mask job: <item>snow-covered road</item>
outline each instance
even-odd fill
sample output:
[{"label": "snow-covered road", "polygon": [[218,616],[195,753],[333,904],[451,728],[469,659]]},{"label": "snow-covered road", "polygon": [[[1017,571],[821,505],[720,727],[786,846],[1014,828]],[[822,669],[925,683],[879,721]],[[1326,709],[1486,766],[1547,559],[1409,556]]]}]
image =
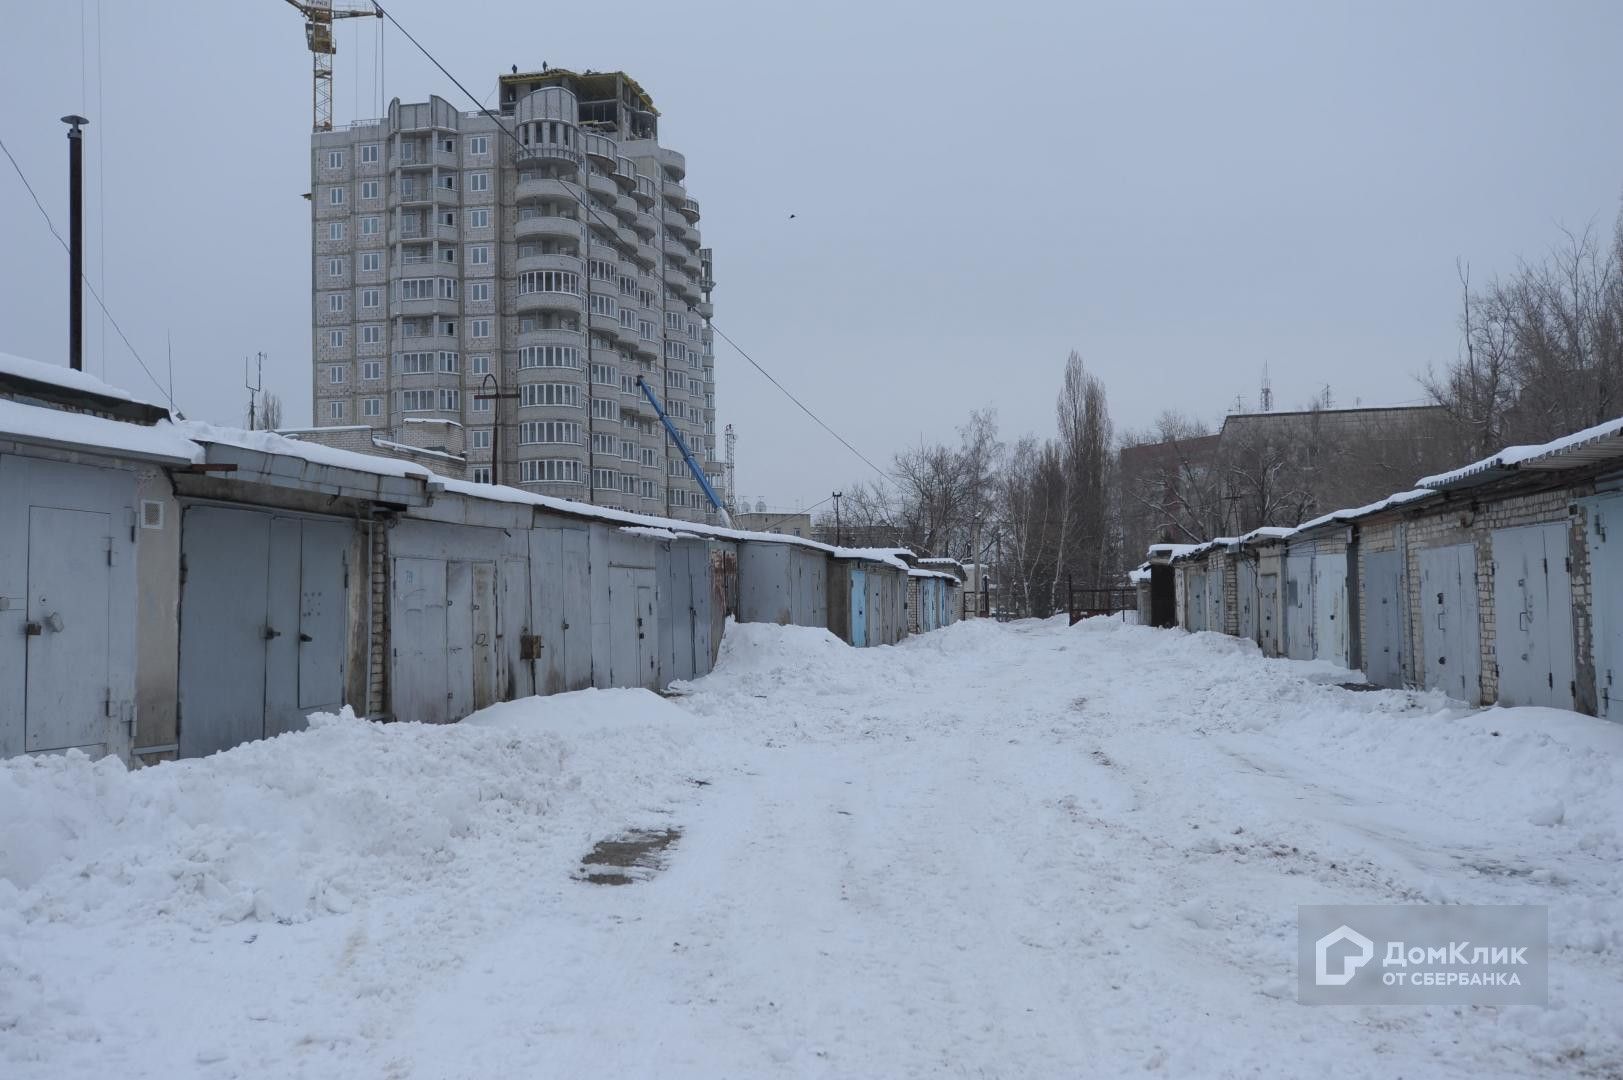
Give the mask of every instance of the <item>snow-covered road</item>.
[{"label": "snow-covered road", "polygon": [[[311,731],[144,773],[63,758],[0,765],[0,1073],[9,1076],[767,1077],[1372,1076],[1623,1075],[1623,728],[1555,710],[1458,710],[1434,695],[1342,690],[1345,671],[1262,658],[1241,641],[1095,623],[964,624],[889,648],[850,650],[818,630],[731,625],[717,671],[668,699],[626,690],[510,702],[451,729],[329,720]],[[1295,1003],[1296,905],[1388,902],[1547,903],[1553,948],[1549,1008],[1308,1008]],[[618,888],[580,881],[581,860],[597,841],[639,829],[680,830],[659,871]]]}]

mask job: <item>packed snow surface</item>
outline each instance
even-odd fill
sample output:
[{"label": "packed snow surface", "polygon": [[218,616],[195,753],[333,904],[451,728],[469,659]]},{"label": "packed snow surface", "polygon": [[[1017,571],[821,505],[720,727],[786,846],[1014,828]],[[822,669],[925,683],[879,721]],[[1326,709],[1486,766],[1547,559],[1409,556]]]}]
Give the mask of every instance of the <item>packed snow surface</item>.
[{"label": "packed snow surface", "polygon": [[[1058,622],[967,622],[886,648],[851,650],[820,630],[729,625],[717,671],[665,698],[641,691],[592,691],[504,704],[449,728],[322,717],[308,731],[135,773],[73,754],[0,763],[0,1077],[970,1077],[1623,1075],[1623,727],[1552,709],[1466,710],[1435,694],[1341,689],[1352,674],[1324,665],[1262,659],[1247,642],[1091,620],[1071,629]],[[1531,903],[1549,905],[1553,948],[1549,1008],[1302,1007],[1295,1002],[1295,910],[1299,903]],[[679,835],[643,880],[611,887],[582,881],[581,860],[597,843],[639,830]]]}]

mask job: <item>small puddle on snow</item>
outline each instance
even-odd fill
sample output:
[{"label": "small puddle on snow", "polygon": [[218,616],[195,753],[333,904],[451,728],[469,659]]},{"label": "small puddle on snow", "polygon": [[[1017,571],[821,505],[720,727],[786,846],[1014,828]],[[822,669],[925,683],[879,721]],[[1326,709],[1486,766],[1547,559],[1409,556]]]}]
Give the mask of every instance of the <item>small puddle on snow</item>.
[{"label": "small puddle on snow", "polygon": [[599,841],[584,858],[576,879],[599,885],[625,885],[650,878],[665,866],[664,852],[682,835],[678,828],[653,831],[632,831],[615,838]]}]

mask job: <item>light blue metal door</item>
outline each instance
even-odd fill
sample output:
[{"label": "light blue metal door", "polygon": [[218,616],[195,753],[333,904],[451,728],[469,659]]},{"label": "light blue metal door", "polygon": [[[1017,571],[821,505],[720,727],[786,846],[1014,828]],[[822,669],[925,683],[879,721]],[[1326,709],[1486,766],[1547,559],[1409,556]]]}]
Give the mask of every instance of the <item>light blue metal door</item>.
[{"label": "light blue metal door", "polygon": [[297,680],[297,716],[291,720],[293,728],[304,729],[310,712],[336,712],[343,704],[347,649],[347,571],[348,549],[354,530],[347,524],[306,520],[302,524],[300,552]]},{"label": "light blue metal door", "polygon": [[1474,545],[1467,543],[1427,549],[1419,552],[1420,588],[1420,616],[1425,653],[1421,667],[1425,688],[1438,689],[1473,706],[1480,703],[1480,633]]},{"label": "light blue metal door", "polygon": [[273,629],[267,619],[265,577],[269,556],[269,516],[262,513],[207,506],[187,508],[183,516],[179,670],[180,756],[204,756],[265,735],[266,635]]},{"label": "light blue metal door", "polygon": [[1189,631],[1199,631],[1207,629],[1207,620],[1208,606],[1206,597],[1207,585],[1207,577],[1205,571],[1201,568],[1191,565],[1184,575],[1187,584],[1188,596],[1186,604],[1186,624]]},{"label": "light blue metal door", "polygon": [[1591,655],[1595,674],[1597,715],[1608,719],[1623,720],[1623,493],[1586,500],[1588,563],[1591,575]]},{"label": "light blue metal door", "polygon": [[441,559],[398,558],[394,560],[394,595],[391,607],[392,675],[390,694],[393,713],[397,720],[443,724],[448,718],[446,694],[448,663],[447,620],[447,564]]},{"label": "light blue metal door", "polygon": [[1276,657],[1282,654],[1278,623],[1279,613],[1279,576],[1276,572],[1258,575],[1258,643],[1264,655]]},{"label": "light blue metal door", "polygon": [[867,643],[867,577],[863,570],[852,568],[850,572],[850,640],[853,647],[865,647]]},{"label": "light blue metal door", "polygon": [[1284,606],[1285,655],[1293,659],[1312,659],[1314,655],[1313,621],[1313,554],[1309,551],[1288,554],[1285,561]]},{"label": "light blue metal door", "polygon": [[1349,665],[1349,624],[1347,616],[1347,556],[1343,553],[1321,553],[1314,555],[1313,568],[1313,615],[1315,656],[1344,667]]},{"label": "light blue metal door", "polygon": [[1208,564],[1206,575],[1206,586],[1207,606],[1206,629],[1221,633],[1226,631],[1226,618],[1224,584],[1224,571],[1220,560]]},{"label": "light blue metal door", "polygon": [[1559,522],[1496,530],[1493,534],[1495,656],[1498,672],[1498,701],[1505,705],[1541,705],[1570,709],[1575,705],[1576,679],[1568,551],[1568,525]]},{"label": "light blue metal door", "polygon": [[34,506],[29,509],[28,556],[25,637],[26,665],[25,750],[33,752],[105,743],[111,707],[110,668],[111,518],[107,513]]},{"label": "light blue metal door", "polygon": [[1365,600],[1368,640],[1364,642],[1362,653],[1368,679],[1373,684],[1393,689],[1402,687],[1404,645],[1402,610],[1402,555],[1396,550],[1368,553],[1364,559],[1363,593]]},{"label": "light blue metal door", "polygon": [[1257,614],[1257,579],[1256,564],[1248,559],[1241,558],[1236,561],[1236,580],[1237,632],[1239,636],[1254,641],[1260,641]]}]

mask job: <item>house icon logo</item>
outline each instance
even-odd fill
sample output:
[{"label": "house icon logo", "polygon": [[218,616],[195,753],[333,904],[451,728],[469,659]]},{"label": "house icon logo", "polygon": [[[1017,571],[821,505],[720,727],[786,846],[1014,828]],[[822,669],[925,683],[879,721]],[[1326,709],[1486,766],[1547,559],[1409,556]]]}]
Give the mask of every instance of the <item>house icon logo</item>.
[{"label": "house icon logo", "polygon": [[[1315,944],[1315,986],[1344,986],[1351,982],[1358,970],[1372,960],[1375,946],[1372,941],[1346,925],[1342,925],[1318,939]],[[1344,943],[1357,951],[1337,954],[1337,971],[1331,972],[1331,950]]]}]

